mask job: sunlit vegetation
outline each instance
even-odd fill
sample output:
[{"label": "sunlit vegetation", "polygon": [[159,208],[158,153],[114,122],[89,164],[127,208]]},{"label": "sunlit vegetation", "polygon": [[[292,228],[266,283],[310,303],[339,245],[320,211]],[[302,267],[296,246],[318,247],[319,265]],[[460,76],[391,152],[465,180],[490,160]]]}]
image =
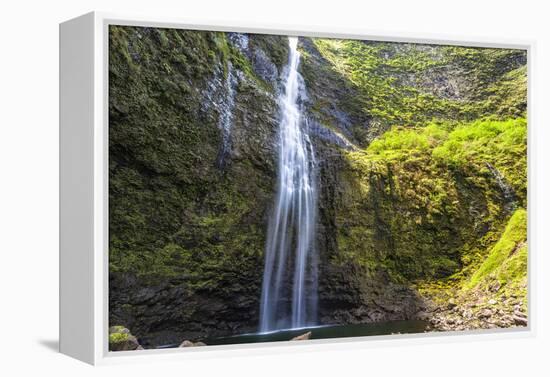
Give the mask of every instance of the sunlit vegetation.
[{"label": "sunlit vegetation", "polygon": [[[527,242],[527,79],[526,52],[521,50],[310,38],[301,38],[298,47],[302,55],[300,66],[306,92],[303,107],[317,161],[318,215],[315,238],[320,260],[319,283],[324,322],[341,323],[413,318],[418,303],[432,302],[440,312],[459,307],[452,315],[460,317],[471,308],[475,320],[464,328],[505,326],[476,315],[487,308],[496,316],[508,316],[517,311],[526,312]],[[110,33],[109,78],[109,216],[110,320],[129,328],[137,338],[146,335],[163,342],[174,331],[194,337],[254,330],[257,326],[268,218],[276,190],[278,105],[276,101],[289,52],[286,37],[250,34],[246,51],[233,44],[226,33],[135,27],[112,27]],[[229,162],[224,170],[215,165],[222,137],[218,123],[224,105],[223,88],[230,73],[237,77]],[[125,341],[125,334],[110,334],[112,343]],[[345,147],[333,141],[340,138],[348,142]]]}]

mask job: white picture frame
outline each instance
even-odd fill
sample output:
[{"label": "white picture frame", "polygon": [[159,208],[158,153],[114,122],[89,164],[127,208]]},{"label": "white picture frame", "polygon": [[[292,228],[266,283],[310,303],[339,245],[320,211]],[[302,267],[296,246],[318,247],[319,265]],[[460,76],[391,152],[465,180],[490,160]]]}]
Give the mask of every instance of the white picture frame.
[{"label": "white picture frame", "polygon": [[[336,29],[326,30],[304,25],[261,25],[253,23],[213,22],[92,12],[60,24],[60,352],[93,365],[161,359],[202,358],[236,355],[274,353],[293,353],[298,350],[341,349],[352,347],[379,347],[391,342],[415,343],[432,342],[469,341],[481,336],[491,338],[534,336],[537,317],[531,297],[535,297],[533,282],[535,250],[530,246],[528,267],[529,277],[528,291],[529,323],[527,328],[470,331],[463,333],[432,333],[409,335],[393,335],[336,339],[314,340],[307,342],[286,342],[154,350],[109,352],[108,345],[108,31],[109,25],[125,25],[307,36],[484,47],[518,48],[526,50],[528,59],[528,109],[529,127],[528,146],[529,156],[533,156],[531,104],[532,58],[535,45],[533,41],[504,40],[416,34],[390,33],[375,31],[348,29]],[[533,197],[531,188],[535,186],[532,159],[528,157],[528,216],[533,217]],[[532,226],[528,227],[528,236],[532,240]]]}]

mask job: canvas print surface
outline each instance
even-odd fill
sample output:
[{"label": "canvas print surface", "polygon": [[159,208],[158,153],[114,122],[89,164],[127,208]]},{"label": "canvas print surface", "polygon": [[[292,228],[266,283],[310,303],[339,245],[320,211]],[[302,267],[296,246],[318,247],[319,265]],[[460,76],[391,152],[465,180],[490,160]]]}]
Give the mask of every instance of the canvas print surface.
[{"label": "canvas print surface", "polygon": [[109,349],[114,351],[395,334],[506,328],[527,326],[527,55],[525,50],[215,32],[128,26],[109,26]]}]

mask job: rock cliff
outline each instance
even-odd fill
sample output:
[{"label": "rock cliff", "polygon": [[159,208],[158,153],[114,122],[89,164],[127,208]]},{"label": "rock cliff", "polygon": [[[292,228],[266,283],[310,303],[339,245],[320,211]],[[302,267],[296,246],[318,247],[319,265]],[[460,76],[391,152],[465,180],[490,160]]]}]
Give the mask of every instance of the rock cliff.
[{"label": "rock cliff", "polygon": [[[305,120],[318,158],[319,212],[316,241],[320,258],[319,283],[319,319],[324,323],[354,323],[415,318],[425,314],[434,300],[426,283],[453,279],[453,289],[481,289],[464,283],[487,258],[515,210],[526,206],[526,58],[525,51],[300,38],[301,72],[305,82]],[[288,54],[287,37],[118,26],[111,26],[109,64],[109,262],[109,315],[111,324],[127,327],[144,348],[256,330],[258,322],[266,228],[275,190],[278,113],[277,99]],[[525,295],[525,288],[517,284],[515,295]]]}]

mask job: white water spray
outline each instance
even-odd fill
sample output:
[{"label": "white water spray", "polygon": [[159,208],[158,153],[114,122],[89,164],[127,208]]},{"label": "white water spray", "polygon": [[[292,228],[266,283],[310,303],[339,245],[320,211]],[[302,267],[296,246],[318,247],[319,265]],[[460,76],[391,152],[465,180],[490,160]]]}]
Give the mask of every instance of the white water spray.
[{"label": "white water spray", "polygon": [[297,37],[289,37],[290,50],[284,90],[279,99],[281,118],[279,130],[279,142],[278,188],[269,227],[265,253],[265,263],[260,312],[260,332],[266,332],[288,327],[297,328],[315,324],[317,307],[317,258],[314,246],[314,239],[316,219],[316,200],[315,179],[313,171],[316,162],[308,134],[300,127],[307,124],[302,118],[299,104],[300,90],[302,79],[298,71],[300,55],[297,49]]}]

